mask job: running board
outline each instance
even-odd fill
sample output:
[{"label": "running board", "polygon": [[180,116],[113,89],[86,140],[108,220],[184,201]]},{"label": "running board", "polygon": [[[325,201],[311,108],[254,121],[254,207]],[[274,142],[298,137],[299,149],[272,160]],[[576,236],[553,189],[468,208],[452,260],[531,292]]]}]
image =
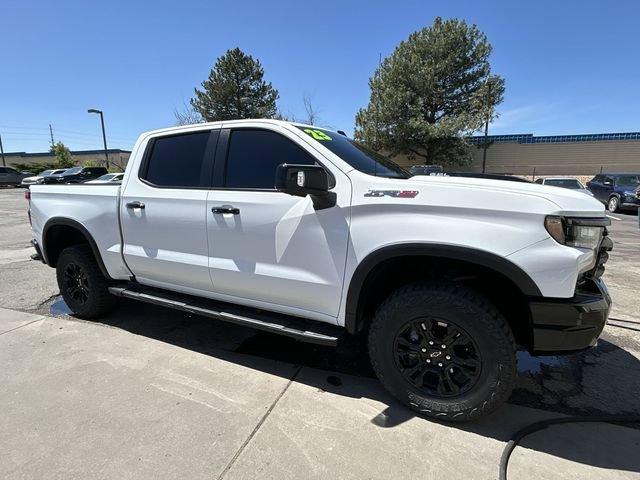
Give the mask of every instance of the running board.
[{"label": "running board", "polygon": [[292,316],[256,310],[239,306],[166,291],[157,289],[147,289],[116,287],[109,287],[109,291],[112,295],[171,308],[194,314],[225,321],[273,333],[288,336],[303,341],[328,346],[336,346],[343,329],[337,326]]}]

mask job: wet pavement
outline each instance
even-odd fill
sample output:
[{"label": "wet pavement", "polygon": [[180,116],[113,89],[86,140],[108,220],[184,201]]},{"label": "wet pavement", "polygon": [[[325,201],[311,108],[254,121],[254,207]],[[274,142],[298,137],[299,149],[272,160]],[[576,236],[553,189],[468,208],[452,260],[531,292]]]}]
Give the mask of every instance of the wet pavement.
[{"label": "wet pavement", "polygon": [[[635,327],[639,322],[617,320],[607,326],[597,346],[583,352],[561,356],[533,356],[523,350],[517,352],[519,378],[509,403],[516,405],[573,415],[620,414],[640,414],[638,395],[640,391],[640,334]],[[146,304],[126,300],[110,316],[100,321],[104,325],[118,328],[203,353],[222,350],[327,371],[330,385],[340,383],[340,374],[375,379],[362,341],[350,340],[336,348],[320,346],[297,341],[293,339]],[[51,299],[40,307],[36,312],[70,319],[70,311],[60,296]]]}]

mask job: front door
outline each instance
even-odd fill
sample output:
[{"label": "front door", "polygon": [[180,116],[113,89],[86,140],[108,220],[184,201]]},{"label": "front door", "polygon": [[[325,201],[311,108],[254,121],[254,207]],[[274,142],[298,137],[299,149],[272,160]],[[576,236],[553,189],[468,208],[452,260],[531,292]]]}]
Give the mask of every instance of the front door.
[{"label": "front door", "polygon": [[[324,165],[335,178],[336,205],[330,208],[316,210],[310,197],[297,197],[276,191],[273,185],[278,164],[315,164],[323,162],[279,126],[270,130],[263,127],[223,130],[216,158],[215,190],[210,191],[207,202],[207,217],[210,258],[209,263],[214,292],[227,300],[328,321],[335,321],[340,303],[349,233],[348,221],[351,196],[350,182],[347,176],[331,165]],[[221,169],[219,161],[227,161]]]},{"label": "front door", "polygon": [[156,137],[149,141],[139,172],[132,172],[123,190],[120,207],[124,247],[124,259],[138,281],[143,284],[197,294],[211,291],[211,282],[208,267],[208,255],[206,201],[211,182],[212,162],[219,131],[204,130],[182,134]]}]

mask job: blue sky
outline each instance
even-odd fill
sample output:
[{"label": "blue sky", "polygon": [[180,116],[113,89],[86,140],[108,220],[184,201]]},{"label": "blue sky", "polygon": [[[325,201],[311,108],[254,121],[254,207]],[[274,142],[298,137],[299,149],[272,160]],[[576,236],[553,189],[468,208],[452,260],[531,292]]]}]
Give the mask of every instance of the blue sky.
[{"label": "blue sky", "polygon": [[368,79],[377,65],[379,54],[389,55],[397,44],[415,30],[432,23],[434,16],[462,18],[484,30],[493,46],[492,69],[506,78],[506,97],[490,133],[532,133],[536,135],[640,131],[638,36],[639,1],[483,1],[297,1],[166,1],[144,2],[111,0],[102,2],[3,0],[0,6],[0,129],[6,151],[40,151],[48,149],[48,124],[53,124],[55,138],[63,141],[72,149],[102,148],[98,117],[85,113],[89,107],[104,109],[109,147],[129,149],[140,132],[175,124],[173,110],[182,106],[206,77],[216,58],[235,45],[262,61],[267,77],[280,92],[279,107],[284,113],[303,116],[302,96],[309,94],[324,123],[351,133],[356,111],[369,101]]}]

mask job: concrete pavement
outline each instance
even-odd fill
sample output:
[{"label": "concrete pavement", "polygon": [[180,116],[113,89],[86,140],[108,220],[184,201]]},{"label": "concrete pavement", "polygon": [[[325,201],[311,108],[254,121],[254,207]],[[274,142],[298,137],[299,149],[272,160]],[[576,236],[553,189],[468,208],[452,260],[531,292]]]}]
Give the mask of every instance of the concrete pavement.
[{"label": "concrete pavement", "polygon": [[[66,305],[58,299],[54,271],[28,258],[29,230],[22,190],[2,190],[0,198],[0,305],[22,311],[0,309],[0,462],[0,478],[385,478],[496,478],[501,450],[511,433],[535,420],[566,414],[640,413],[640,318],[635,287],[640,265],[640,238],[635,217],[617,214],[611,229],[615,247],[606,273],[616,307],[598,348],[573,356],[536,358],[520,351],[518,385],[508,404],[493,415],[472,424],[449,426],[416,417],[384,393],[363,357],[348,349],[329,349],[148,305],[128,302],[100,322],[83,322],[67,315]],[[562,425],[530,436],[513,454],[509,478],[640,478],[638,431],[616,425]]]},{"label": "concrete pavement", "polygon": [[[322,478],[412,478],[417,475],[432,479],[496,478],[501,451],[510,434],[532,421],[558,416],[552,412],[511,405],[476,423],[450,426],[416,417],[388,396],[376,381],[367,377],[339,374],[254,356],[213,349],[206,354],[102,324],[1,310],[0,315],[0,443],[0,477],[9,479],[28,478],[137,478],[277,479]],[[600,424],[585,426],[559,426],[526,439],[513,456],[510,478],[640,478],[640,430]]]}]

